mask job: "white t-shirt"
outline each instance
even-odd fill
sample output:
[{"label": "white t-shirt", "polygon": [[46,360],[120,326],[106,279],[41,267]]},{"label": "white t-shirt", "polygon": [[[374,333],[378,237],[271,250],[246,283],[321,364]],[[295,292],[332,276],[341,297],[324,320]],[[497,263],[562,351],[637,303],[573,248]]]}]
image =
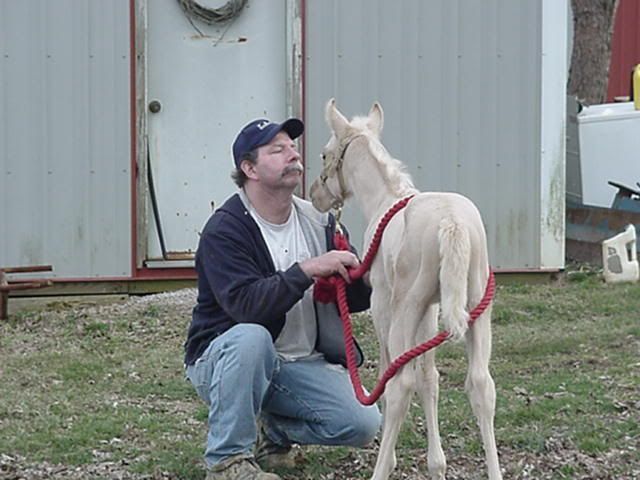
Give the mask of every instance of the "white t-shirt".
[{"label": "white t-shirt", "polygon": [[[286,360],[295,360],[308,357],[314,354],[321,355],[314,350],[317,338],[317,325],[313,300],[313,288],[311,287],[305,291],[304,295],[289,311],[286,315],[286,322],[275,343],[276,351]],[[294,205],[287,221],[282,224],[273,224],[262,218],[251,205],[249,211],[259,227],[264,238],[275,266],[276,270],[285,271],[295,263],[309,259],[311,255],[299,223],[297,210]]]}]

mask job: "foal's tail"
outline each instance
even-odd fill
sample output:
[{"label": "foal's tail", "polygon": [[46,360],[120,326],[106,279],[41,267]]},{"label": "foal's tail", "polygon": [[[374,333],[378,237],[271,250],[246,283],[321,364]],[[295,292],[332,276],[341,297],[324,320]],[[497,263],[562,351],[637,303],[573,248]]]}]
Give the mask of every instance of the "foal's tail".
[{"label": "foal's tail", "polygon": [[450,333],[454,341],[460,340],[467,331],[469,315],[466,308],[468,301],[468,278],[470,262],[471,247],[469,233],[467,229],[453,218],[448,217],[441,220],[438,233],[440,262],[439,280],[440,284],[440,296],[441,316],[445,327]]}]

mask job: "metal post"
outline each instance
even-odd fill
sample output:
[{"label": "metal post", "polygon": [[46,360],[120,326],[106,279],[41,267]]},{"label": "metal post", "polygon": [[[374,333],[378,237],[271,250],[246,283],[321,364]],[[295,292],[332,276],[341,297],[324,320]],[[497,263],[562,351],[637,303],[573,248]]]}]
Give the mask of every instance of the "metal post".
[{"label": "metal post", "polygon": [[[8,296],[9,292],[1,289],[0,294],[0,320],[5,320],[8,316]],[[0,269],[0,287],[4,287],[8,286],[8,282],[7,277],[4,271]]]}]

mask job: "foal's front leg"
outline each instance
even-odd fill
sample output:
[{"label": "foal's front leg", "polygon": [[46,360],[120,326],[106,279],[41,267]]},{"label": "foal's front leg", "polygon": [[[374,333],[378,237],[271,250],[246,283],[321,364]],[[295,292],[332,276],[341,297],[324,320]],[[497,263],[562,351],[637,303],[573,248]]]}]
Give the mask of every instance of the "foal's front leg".
[{"label": "foal's front leg", "polygon": [[[387,480],[396,465],[395,449],[399,432],[408,411],[415,384],[414,368],[408,365],[399,370],[393,378],[388,382],[384,396],[384,420],[381,443],[375,468],[371,480]],[[407,325],[416,325],[411,320],[415,314],[396,304],[393,306],[396,313],[389,317],[390,323],[387,340],[388,350],[391,358],[395,358],[406,351],[408,343],[408,336],[414,337],[413,333],[407,332]]]},{"label": "foal's front leg", "polygon": [[395,449],[399,432],[407,413],[410,401],[413,391],[413,370],[409,367],[398,372],[396,376],[388,382],[385,394],[384,422],[381,443],[373,475],[370,480],[387,480],[396,465],[396,460]]},{"label": "foal's front leg", "polygon": [[[389,329],[389,322],[391,318],[391,312],[389,308],[390,302],[390,295],[386,288],[382,286],[373,289],[371,301],[371,314],[379,346],[379,361],[378,365],[379,377],[384,373],[390,364],[390,359],[388,347]],[[382,404],[383,420],[385,417],[384,396],[381,400]]]}]

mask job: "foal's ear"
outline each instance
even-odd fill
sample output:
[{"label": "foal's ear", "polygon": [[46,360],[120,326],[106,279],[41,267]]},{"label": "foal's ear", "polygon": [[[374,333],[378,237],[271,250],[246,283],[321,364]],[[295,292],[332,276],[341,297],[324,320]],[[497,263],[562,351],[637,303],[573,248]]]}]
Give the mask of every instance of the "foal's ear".
[{"label": "foal's ear", "polygon": [[379,137],[382,131],[384,122],[384,116],[382,107],[379,102],[376,101],[371,108],[368,117],[368,125],[370,129]]},{"label": "foal's ear", "polygon": [[335,99],[331,98],[328,102],[326,106],[325,113],[325,118],[327,123],[335,135],[339,138],[343,137],[346,130],[348,126],[348,122],[346,118],[339,112],[335,105]]}]

